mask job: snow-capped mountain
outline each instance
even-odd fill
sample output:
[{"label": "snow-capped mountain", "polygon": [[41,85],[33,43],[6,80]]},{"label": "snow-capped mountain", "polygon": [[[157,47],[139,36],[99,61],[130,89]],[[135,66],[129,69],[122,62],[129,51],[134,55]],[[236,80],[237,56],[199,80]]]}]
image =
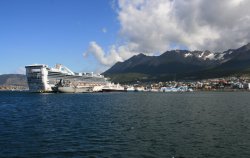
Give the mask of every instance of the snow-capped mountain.
[{"label": "snow-capped mountain", "polygon": [[[147,56],[143,54],[136,55],[125,61],[117,63],[103,74],[110,76],[114,76],[117,74],[123,74],[123,75],[132,73],[143,74],[150,78],[157,78],[170,79],[174,76],[178,76],[183,79],[188,78],[196,78],[199,76],[203,76],[205,79],[207,76],[212,77],[223,75],[227,71],[226,75],[230,75],[231,71],[233,73],[241,72],[246,69],[250,68],[250,43],[244,46],[237,49],[230,49],[226,51],[222,52],[200,51],[176,50],[167,51],[159,56]],[[216,71],[215,75],[212,73]]]}]

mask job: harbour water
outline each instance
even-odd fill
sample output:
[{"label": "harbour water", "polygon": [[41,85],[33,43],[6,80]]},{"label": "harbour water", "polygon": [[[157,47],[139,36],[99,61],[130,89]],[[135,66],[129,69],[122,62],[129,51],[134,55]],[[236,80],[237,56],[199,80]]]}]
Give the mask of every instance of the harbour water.
[{"label": "harbour water", "polygon": [[162,157],[166,158],[191,157],[250,157],[250,92],[204,92],[182,93],[97,93],[75,94],[42,94],[22,92],[0,92],[0,157],[74,157],[122,157],[126,158],[131,157],[139,158],[142,157]]}]

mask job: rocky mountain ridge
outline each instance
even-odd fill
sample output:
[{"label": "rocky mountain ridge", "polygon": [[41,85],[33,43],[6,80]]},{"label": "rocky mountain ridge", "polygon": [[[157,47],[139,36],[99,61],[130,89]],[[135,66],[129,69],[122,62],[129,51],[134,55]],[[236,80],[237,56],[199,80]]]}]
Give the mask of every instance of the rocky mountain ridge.
[{"label": "rocky mountain ridge", "polygon": [[[250,70],[250,43],[237,49],[229,49],[223,52],[199,51],[175,50],[167,51],[159,56],[147,56],[143,54],[138,54],[123,62],[119,62],[102,74],[109,77],[114,81],[126,81],[126,78],[130,78],[128,81],[139,80],[143,80],[147,81],[154,80],[172,80],[176,77],[181,80],[190,79],[199,79],[215,77],[220,77],[237,74],[246,73]],[[131,79],[129,75],[137,76]]]}]

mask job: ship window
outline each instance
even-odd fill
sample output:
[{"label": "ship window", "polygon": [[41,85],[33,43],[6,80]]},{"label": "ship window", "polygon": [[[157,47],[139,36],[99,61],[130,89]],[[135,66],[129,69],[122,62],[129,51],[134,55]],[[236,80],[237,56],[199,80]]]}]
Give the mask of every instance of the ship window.
[{"label": "ship window", "polygon": [[32,72],[41,72],[41,69],[32,69]]}]

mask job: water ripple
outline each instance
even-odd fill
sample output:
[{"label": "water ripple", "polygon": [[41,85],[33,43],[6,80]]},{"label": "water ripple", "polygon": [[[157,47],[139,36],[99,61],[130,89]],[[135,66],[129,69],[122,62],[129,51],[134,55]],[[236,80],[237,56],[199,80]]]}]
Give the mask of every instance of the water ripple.
[{"label": "water ripple", "polygon": [[107,93],[85,94],[40,94],[9,92],[0,92],[0,157],[125,157],[144,157],[215,157],[250,157],[250,152],[248,149],[250,145],[250,108],[249,104],[250,98],[250,93],[215,93],[211,92],[197,93]]}]

